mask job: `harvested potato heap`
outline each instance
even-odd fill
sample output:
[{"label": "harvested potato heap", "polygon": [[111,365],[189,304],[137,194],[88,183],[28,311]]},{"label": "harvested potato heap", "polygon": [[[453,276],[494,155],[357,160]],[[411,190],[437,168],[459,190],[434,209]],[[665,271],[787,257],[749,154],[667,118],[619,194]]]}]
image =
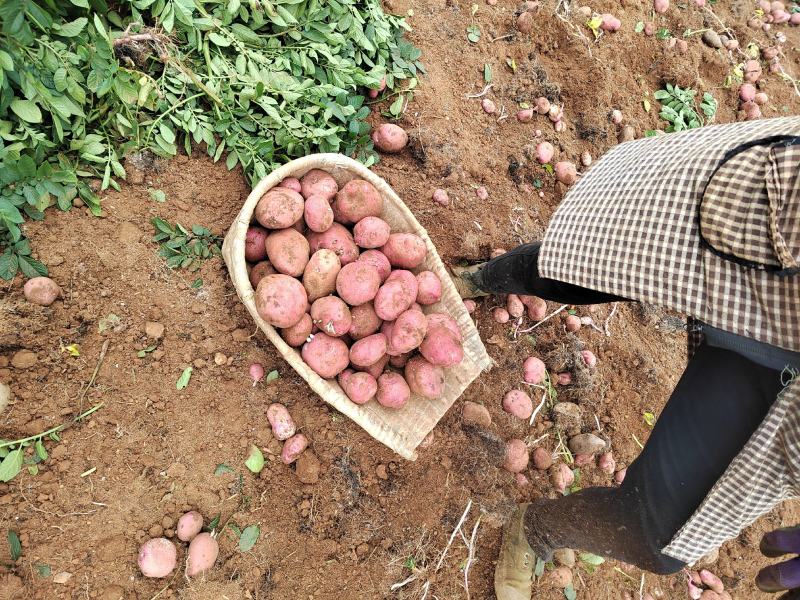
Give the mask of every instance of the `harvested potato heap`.
[{"label": "harvested potato heap", "polygon": [[434,272],[419,269],[427,254],[423,239],[412,233],[394,232],[383,218],[383,198],[374,186],[361,178],[349,181],[340,189],[331,174],[316,168],[299,179],[289,177],[263,195],[254,211],[257,224],[248,229],[244,256],[252,265],[249,278],[256,291],[255,306],[261,318],[278,329],[287,344],[300,349],[302,358],[312,370],[325,379],[335,378],[352,402],[363,405],[374,398],[383,406],[396,409],[406,405],[412,393],[432,400],[441,397],[444,385],[444,369],[459,364],[463,358],[462,335],[454,319],[446,314],[424,314],[422,308],[440,301],[443,285]]}]

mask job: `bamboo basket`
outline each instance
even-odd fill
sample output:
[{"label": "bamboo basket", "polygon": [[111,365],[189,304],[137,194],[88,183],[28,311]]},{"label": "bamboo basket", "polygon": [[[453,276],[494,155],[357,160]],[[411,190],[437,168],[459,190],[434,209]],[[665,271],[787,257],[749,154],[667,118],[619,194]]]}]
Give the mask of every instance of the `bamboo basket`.
[{"label": "bamboo basket", "polygon": [[[354,421],[374,438],[407,459],[415,461],[417,447],[474,379],[493,364],[485,349],[478,332],[427,233],[389,184],[358,162],[341,154],[315,154],[295,160],[277,169],[260,181],[250,194],[225,237],[222,252],[237,293],[257,324],[281,355],[323,400]],[[426,260],[417,270],[431,270],[441,279],[443,291],[441,302],[424,308],[425,312],[446,312],[456,319],[464,338],[464,359],[459,365],[445,370],[446,379],[443,397],[435,401],[413,396],[402,409],[388,409],[373,401],[359,406],[348,399],[335,380],[324,380],[308,367],[297,350],[287,345],[275,329],[258,316],[254,301],[254,291],[249,281],[244,253],[246,231],[252,220],[256,204],[263,194],[287,177],[301,177],[314,167],[330,172],[341,187],[351,179],[360,178],[369,181],[384,197],[384,210],[381,217],[389,223],[393,232],[414,232],[423,239],[427,247]]]}]

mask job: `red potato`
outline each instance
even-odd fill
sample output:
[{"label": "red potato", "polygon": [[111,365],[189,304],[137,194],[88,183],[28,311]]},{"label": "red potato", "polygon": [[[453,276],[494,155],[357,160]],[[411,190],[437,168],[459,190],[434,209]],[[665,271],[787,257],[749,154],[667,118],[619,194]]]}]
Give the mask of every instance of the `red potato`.
[{"label": "red potato", "polygon": [[264,227],[268,229],[284,229],[290,227],[303,217],[304,203],[303,196],[287,188],[277,187],[266,192],[257,203],[254,214],[257,221]]},{"label": "red potato", "polygon": [[614,474],[616,466],[616,463],[613,457],[613,452],[607,452],[600,455],[597,462],[599,469],[603,472],[610,476]]},{"label": "red potato", "polygon": [[390,357],[386,355],[375,363],[367,367],[356,367],[356,371],[365,372],[369,374],[377,380],[380,377],[389,361]]},{"label": "red potato", "polygon": [[546,367],[542,360],[536,357],[528,357],[523,364],[523,378],[526,383],[539,384],[543,382],[546,376]]},{"label": "red potato", "polygon": [[350,337],[357,341],[377,332],[381,328],[382,321],[375,312],[372,301],[361,305],[351,308],[351,326],[349,332]]},{"label": "red potato", "polygon": [[264,378],[265,372],[263,365],[259,363],[252,363],[248,369],[248,373],[253,382],[254,387]]},{"label": "red potato", "polygon": [[174,570],[177,563],[177,550],[174,544],[166,538],[161,537],[148,540],[140,547],[138,555],[138,565],[143,575],[150,578],[162,578],[167,576]]},{"label": "red potato", "polygon": [[448,314],[442,313],[432,313],[427,315],[428,327],[429,330],[438,325],[442,325],[452,332],[459,342],[463,342],[463,335],[457,323],[453,317]]},{"label": "red potato", "polygon": [[432,194],[432,198],[434,202],[443,206],[448,206],[450,202],[448,193],[443,189],[436,189]]},{"label": "red potato", "polygon": [[257,311],[260,317],[274,327],[287,328],[296,324],[306,312],[308,301],[306,290],[298,280],[283,274],[266,275],[259,283],[256,289],[254,299]]},{"label": "red potato", "polygon": [[618,484],[622,484],[625,478],[627,470],[627,466],[617,471],[614,475],[614,481]]},{"label": "red potato", "polygon": [[498,323],[503,324],[508,323],[510,319],[510,315],[506,309],[502,307],[495,307],[492,312],[494,320]]},{"label": "red potato", "polygon": [[540,142],[536,147],[536,151],[537,161],[541,164],[549,163],[552,159],[555,151],[553,146],[548,142]]},{"label": "red potato", "polygon": [[754,101],[756,94],[756,89],[754,85],[750,83],[743,83],[739,89],[739,95],[740,99],[744,102],[750,102]]},{"label": "red potato", "polygon": [[581,319],[577,315],[573,315],[569,314],[565,319],[564,324],[566,331],[571,332],[577,332],[581,327]]},{"label": "red potato", "polygon": [[176,529],[177,536],[181,541],[190,542],[194,537],[200,533],[203,525],[203,517],[198,511],[189,511],[181,516],[178,521]]},{"label": "red potato", "polygon": [[369,249],[359,255],[358,261],[363,261],[373,266],[377,269],[381,279],[381,283],[383,284],[389,276],[391,272],[391,265],[385,255],[378,250]]},{"label": "red potato", "polygon": [[[417,280],[410,271],[393,271],[384,285],[379,288],[374,300],[374,309],[379,318],[385,321],[394,321],[399,315],[407,310],[415,302],[417,294]],[[409,276],[403,276],[404,272]]]},{"label": "red potato", "polygon": [[294,229],[289,228],[273,232],[266,240],[266,247],[267,255],[271,264],[278,272],[295,277],[301,277],[309,261],[310,250],[308,242],[305,237]]},{"label": "red potato", "polygon": [[552,453],[541,447],[539,447],[534,450],[532,457],[533,463],[536,469],[544,471],[549,469],[553,463]]},{"label": "red potato", "polygon": [[535,110],[531,108],[526,109],[522,109],[518,111],[516,117],[519,122],[529,122],[533,120]]},{"label": "red potato", "polygon": [[432,364],[419,355],[409,359],[405,366],[404,372],[406,381],[411,391],[415,394],[431,400],[439,399],[444,392],[445,376],[443,368]]},{"label": "red potato", "polygon": [[304,271],[302,281],[308,297],[308,302],[313,302],[319,298],[326,296],[332,293],[336,290],[336,281],[341,268],[341,264],[339,258],[333,250],[325,249],[321,249],[314,252],[309,261]]},{"label": "red potato", "polygon": [[208,571],[213,567],[219,553],[219,546],[217,540],[208,533],[203,532],[197,535],[190,544],[188,550],[188,555],[185,572],[188,577],[193,577]]},{"label": "red potato", "polygon": [[333,223],[334,219],[334,215],[330,204],[327,199],[322,196],[316,195],[312,195],[307,198],[304,208],[304,217],[305,223],[311,231],[321,233],[327,231]]},{"label": "red potato", "polygon": [[381,375],[377,380],[378,388],[376,398],[379,404],[388,408],[400,408],[406,404],[410,397],[410,389],[406,381],[400,374],[392,372],[388,372]]},{"label": "red potato", "polygon": [[358,306],[373,301],[381,285],[380,274],[375,267],[365,262],[357,261],[343,266],[336,279],[336,289],[339,296],[350,306]]},{"label": "red potato", "polygon": [[519,31],[524,34],[528,34],[532,31],[534,24],[535,19],[533,14],[530,12],[522,12],[517,18],[516,22],[516,26]]},{"label": "red potato", "polygon": [[313,330],[313,323],[311,315],[306,312],[295,325],[280,330],[280,335],[289,346],[294,347],[299,347],[307,341]]},{"label": "red potato", "polygon": [[470,299],[464,299],[463,302],[465,308],[468,314],[472,314],[476,310],[477,306],[476,302],[474,300]]},{"label": "red potato", "polygon": [[754,83],[758,81],[762,74],[762,68],[760,63],[756,60],[751,59],[746,61],[744,65],[744,78],[746,82]]},{"label": "red potato", "polygon": [[389,364],[393,367],[400,369],[405,367],[414,352],[410,352],[402,354],[395,356],[389,356]]},{"label": "red potato", "polygon": [[343,340],[320,333],[316,333],[312,340],[304,345],[301,352],[301,356],[311,369],[324,379],[334,378],[346,368],[349,362],[349,349]]},{"label": "red potato", "polygon": [[343,186],[337,194],[335,204],[338,215],[337,221],[344,224],[356,223],[369,216],[379,217],[383,210],[383,198],[375,187],[370,183],[361,179],[353,179]]},{"label": "red potato", "polygon": [[282,180],[278,185],[278,187],[282,187],[290,189],[297,193],[301,193],[302,189],[300,180],[294,177],[289,177]]},{"label": "red potato", "polygon": [[618,30],[621,26],[621,22],[618,18],[608,13],[604,13],[606,14],[601,15],[602,22],[601,23],[601,27],[604,31],[613,32]]},{"label": "red potato", "polygon": [[62,291],[56,282],[47,277],[35,277],[28,280],[23,287],[23,293],[25,297],[29,302],[42,306],[50,306],[58,298],[62,295]]},{"label": "red potato", "polygon": [[266,229],[256,226],[251,226],[247,229],[245,243],[245,259],[249,262],[256,262],[263,261],[267,256],[265,243],[269,234]]},{"label": "red potato", "polygon": [[374,130],[371,136],[375,146],[378,150],[388,153],[397,153],[403,150],[408,142],[408,135],[402,128],[394,124],[383,124]]},{"label": "red potato", "polygon": [[517,439],[512,439],[506,442],[505,455],[502,467],[512,473],[518,473],[523,471],[528,467],[529,457],[528,449],[524,441]]},{"label": "red potato", "polygon": [[487,188],[485,186],[481,186],[477,188],[476,188],[475,192],[476,196],[479,200],[484,201],[488,199],[489,195]]},{"label": "red potato", "polygon": [[282,449],[281,456],[281,461],[285,464],[289,465],[296,461],[297,459],[308,446],[308,439],[304,434],[299,433],[286,440]]},{"label": "red potato", "polygon": [[546,97],[540,97],[536,99],[536,111],[541,115],[548,115],[552,104],[550,102]]},{"label": "red potato", "polygon": [[574,481],[574,472],[564,463],[560,463],[553,466],[550,471],[550,478],[551,482],[558,492],[563,494],[567,488],[573,485]]},{"label": "red potato", "polygon": [[[255,289],[262,278],[268,275],[278,273],[269,261],[262,261],[253,266],[249,273],[249,277],[252,287]],[[266,254],[266,248],[265,250],[265,256]]]},{"label": "red potato", "polygon": [[421,264],[425,258],[426,252],[426,248],[425,243],[421,237],[411,233],[396,233],[390,235],[386,244],[379,249],[387,258],[392,266],[396,268],[407,269],[411,269],[415,268]]},{"label": "red potato", "polygon": [[654,9],[656,13],[661,14],[666,13],[669,7],[669,0],[654,0]]},{"label": "red potato", "polygon": [[497,110],[496,104],[491,99],[487,98],[483,98],[481,102],[481,106],[484,112],[488,114],[496,114]]},{"label": "red potato", "polygon": [[438,325],[429,329],[423,341],[420,346],[420,352],[424,358],[435,365],[445,367],[451,367],[460,363],[463,358],[463,348],[459,339],[446,326]]},{"label": "red potato", "polygon": [[354,241],[360,248],[371,249],[378,248],[386,244],[391,233],[389,224],[377,216],[367,216],[357,222],[354,227]]},{"label": "red potato", "polygon": [[589,350],[582,350],[581,353],[582,358],[587,367],[591,368],[589,369],[596,367],[597,359],[593,352]]},{"label": "red potato", "polygon": [[521,301],[527,308],[529,318],[537,322],[546,316],[547,306],[545,301],[539,297],[520,295],[519,297]]},{"label": "red potato", "polygon": [[623,120],[623,116],[622,112],[618,109],[613,109],[611,112],[611,122],[616,125],[620,125],[621,124]]},{"label": "red potato", "polygon": [[756,104],[760,106],[766,105],[768,103],[769,99],[767,94],[762,92],[760,92],[755,94],[754,99]]},{"label": "red potato", "polygon": [[574,466],[580,468],[587,466],[593,462],[594,458],[592,454],[574,454]]},{"label": "red potato", "polygon": [[760,107],[754,102],[746,102],[742,104],[741,108],[744,112],[746,120],[755,120],[761,117],[762,113]]},{"label": "red potato", "polygon": [[375,397],[378,387],[376,379],[368,373],[364,372],[351,372],[349,376],[342,379],[339,383],[346,395],[355,403],[361,405],[366,403]]},{"label": "red potato", "polygon": [[334,222],[332,226],[323,233],[313,232],[308,235],[308,239],[311,251],[315,252],[321,249],[329,249],[335,252],[339,258],[342,266],[354,261],[359,257],[359,250],[354,241],[351,233],[341,224]]},{"label": "red potato", "polygon": [[386,336],[382,333],[378,333],[363,338],[355,342],[350,348],[349,357],[350,363],[356,366],[367,367],[379,361],[387,352],[388,341]]},{"label": "red potato", "polygon": [[417,276],[418,290],[416,300],[420,305],[430,305],[440,301],[442,294],[442,285],[440,280],[436,274],[431,271],[421,271]]},{"label": "red potato", "polygon": [[307,198],[314,196],[321,196],[330,202],[338,191],[338,185],[333,177],[326,171],[319,169],[312,169],[303,176],[300,180],[302,197]]},{"label": "red potato", "polygon": [[293,436],[296,431],[296,426],[288,410],[283,404],[277,403],[272,403],[267,410],[267,417],[271,427],[274,437],[278,440],[283,441]]},{"label": "red potato", "polygon": [[518,318],[524,315],[525,309],[524,305],[517,294],[509,294],[507,298],[506,309],[510,316],[514,318]]},{"label": "red potato", "polygon": [[562,161],[555,164],[554,169],[556,179],[560,182],[566,185],[572,185],[577,179],[577,174],[576,167],[573,163],[566,161]]},{"label": "red potato", "polygon": [[352,323],[352,317],[348,306],[341,299],[334,296],[328,296],[317,299],[311,304],[311,317],[313,322],[321,331],[330,336],[335,337],[340,337],[346,334],[349,330]]},{"label": "red potato", "polygon": [[797,26],[800,25],[800,13],[792,13],[790,17],[789,24],[793,26]]},{"label": "red potato", "polygon": [[426,317],[422,312],[415,310],[407,310],[399,315],[392,325],[391,330],[391,334],[388,339],[389,341],[388,353],[391,355],[397,355],[407,353],[419,347],[425,337],[427,330],[427,321]]},{"label": "red potato", "polygon": [[502,404],[504,411],[517,418],[526,420],[530,418],[533,412],[533,404],[529,395],[523,391],[519,390],[511,390],[505,394]]}]

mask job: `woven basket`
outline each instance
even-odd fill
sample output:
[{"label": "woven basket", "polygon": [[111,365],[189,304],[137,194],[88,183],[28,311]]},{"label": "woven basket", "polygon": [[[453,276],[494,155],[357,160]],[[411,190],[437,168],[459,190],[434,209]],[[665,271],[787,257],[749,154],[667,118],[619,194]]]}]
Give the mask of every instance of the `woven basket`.
[{"label": "woven basket", "polygon": [[[291,162],[279,168],[260,181],[250,194],[225,237],[222,252],[238,294],[257,324],[287,362],[300,374],[323,400],[356,422],[373,437],[407,459],[415,460],[417,447],[472,381],[493,364],[468,313],[428,235],[407,207],[387,183],[357,161],[338,154],[314,154]],[[263,194],[287,177],[300,177],[315,167],[330,172],[340,186],[355,178],[367,179],[381,194],[384,201],[383,219],[389,223],[393,232],[412,232],[422,237],[427,247],[426,260],[417,270],[431,270],[441,279],[443,291],[440,303],[425,308],[425,312],[446,312],[456,319],[464,338],[464,359],[459,365],[445,370],[446,377],[443,397],[434,401],[414,396],[402,409],[388,409],[373,401],[359,406],[348,399],[335,380],[324,380],[308,367],[297,350],[287,345],[275,329],[258,316],[254,301],[254,291],[249,281],[244,254],[246,231],[252,220],[256,204]]]}]

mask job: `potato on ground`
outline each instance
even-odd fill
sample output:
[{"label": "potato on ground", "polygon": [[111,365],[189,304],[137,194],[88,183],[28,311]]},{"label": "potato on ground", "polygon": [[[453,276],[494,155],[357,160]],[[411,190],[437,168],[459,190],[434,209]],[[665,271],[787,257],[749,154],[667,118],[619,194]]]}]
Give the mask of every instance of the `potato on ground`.
[{"label": "potato on ground", "polygon": [[449,367],[455,366],[461,362],[463,358],[463,348],[461,342],[458,338],[447,326],[441,325],[435,325],[429,329],[422,343],[419,348],[421,355],[431,363],[438,366]]},{"label": "potato on ground", "polygon": [[427,321],[426,317],[422,312],[415,310],[407,310],[399,315],[392,325],[391,330],[391,336],[388,341],[388,355],[395,356],[409,352],[419,347],[425,337],[427,330]]},{"label": "potato on ground", "polygon": [[300,433],[293,436],[284,443],[281,454],[281,461],[286,465],[293,463],[308,446],[308,439],[304,434]]},{"label": "potato on ground", "polygon": [[181,541],[190,542],[201,531],[203,524],[203,517],[198,511],[189,511],[181,516],[177,522],[176,531],[177,536]]},{"label": "potato on ground", "polygon": [[361,248],[370,249],[381,248],[388,240],[391,232],[389,224],[382,219],[376,216],[367,216],[356,223],[353,230],[355,243]]},{"label": "potato on ground", "polygon": [[339,383],[346,395],[356,404],[364,404],[376,396],[377,390],[377,381],[373,376],[366,372],[355,372],[347,370],[341,374],[349,373],[346,377],[340,377]]},{"label": "potato on ground", "polygon": [[529,395],[523,391],[519,390],[511,390],[505,394],[502,405],[504,410],[511,415],[520,419],[529,419],[533,412],[533,406],[532,401]]},{"label": "potato on ground", "polygon": [[396,268],[407,269],[413,269],[420,265],[423,261],[427,252],[425,244],[422,238],[415,234],[411,233],[395,233],[390,235],[385,245],[380,248],[381,252],[386,256],[392,266]]},{"label": "potato on ground", "polygon": [[59,285],[54,281],[47,277],[35,277],[28,280],[23,287],[23,294],[28,301],[41,306],[50,306],[56,299],[62,295],[62,291]]},{"label": "potato on ground", "polygon": [[371,135],[374,144],[380,151],[388,153],[396,153],[402,151],[408,142],[408,135],[400,126],[389,123],[381,125],[375,129]]},{"label": "potato on ground", "polygon": [[272,403],[267,410],[267,417],[271,427],[274,437],[278,440],[283,441],[293,436],[296,431],[296,426],[288,410],[283,404],[277,403]]},{"label": "potato on ground", "polygon": [[360,254],[357,261],[362,261],[372,265],[378,270],[382,284],[384,283],[391,273],[391,265],[385,255],[378,250],[370,249]]},{"label": "potato on ground", "polygon": [[318,299],[311,304],[311,317],[313,322],[320,330],[328,335],[335,337],[339,337],[345,335],[349,330],[352,323],[352,317],[349,308],[341,299],[334,296],[328,296]]},{"label": "potato on ground", "polygon": [[399,315],[407,310],[415,302],[417,294],[417,279],[410,271],[392,271],[388,279],[379,289],[374,300],[375,313],[384,321],[394,321]]},{"label": "potato on ground", "polygon": [[312,340],[304,345],[301,352],[301,356],[311,369],[324,379],[330,379],[335,377],[347,367],[349,362],[349,352],[346,344],[341,339],[329,336],[323,333],[316,333]]},{"label": "potato on ground", "polygon": [[143,576],[151,578],[162,578],[168,576],[174,569],[177,563],[177,551],[175,545],[171,541],[166,538],[161,537],[148,540],[140,547],[138,555],[138,564]]},{"label": "potato on ground", "polygon": [[333,177],[326,171],[319,169],[312,169],[300,179],[301,191],[303,198],[309,198],[316,195],[322,197],[330,202],[338,191],[338,185]]},{"label": "potato on ground", "polygon": [[351,327],[348,333],[355,341],[376,333],[380,329],[382,322],[375,312],[373,304],[370,302],[351,308]]},{"label": "potato on ground", "polygon": [[266,245],[267,255],[271,264],[278,272],[295,277],[301,277],[309,261],[309,244],[305,237],[294,229],[289,228],[274,232],[267,238]]},{"label": "potato on ground", "polygon": [[528,357],[523,364],[523,378],[526,383],[539,384],[545,380],[546,376],[546,367],[543,361],[536,357]]},{"label": "potato on ground", "polygon": [[308,296],[308,301],[313,302],[319,298],[326,296],[334,292],[336,288],[336,281],[341,268],[341,263],[339,258],[333,250],[325,249],[321,249],[314,252],[305,268],[302,280]]},{"label": "potato on ground", "polygon": [[517,439],[511,439],[506,443],[505,456],[503,463],[503,468],[513,473],[519,473],[527,468],[529,457],[528,449],[524,441]]},{"label": "potato on ground", "polygon": [[406,404],[410,397],[410,389],[406,381],[400,374],[392,372],[388,372],[381,375],[378,379],[378,388],[376,397],[379,404],[388,408],[400,408]]},{"label": "potato on ground", "polygon": [[407,384],[412,392],[427,399],[435,400],[441,397],[444,389],[445,376],[443,368],[432,364],[419,355],[409,359],[405,367],[404,373]]},{"label": "potato on ground", "polygon": [[342,225],[338,223],[333,223],[329,229],[322,233],[312,232],[308,234],[308,239],[311,251],[315,252],[321,249],[329,249],[335,252],[343,266],[356,260],[359,255],[359,250],[354,241],[351,233]]},{"label": "potato on ground", "polygon": [[305,223],[311,231],[320,233],[328,230],[333,223],[334,217],[330,204],[327,199],[321,196],[309,196],[305,203],[304,212],[304,217]]},{"label": "potato on ground", "polygon": [[296,324],[306,312],[308,303],[306,291],[302,284],[295,278],[282,274],[266,275],[259,283],[256,290],[254,299],[257,311],[260,317],[274,327],[287,328]]},{"label": "potato on ground", "polygon": [[418,290],[416,301],[422,305],[430,305],[440,301],[442,294],[442,285],[440,280],[436,274],[431,271],[423,271],[417,274]]},{"label": "potato on ground", "polygon": [[387,348],[387,337],[382,333],[377,333],[356,341],[350,348],[349,359],[352,364],[359,367],[367,367],[377,362],[386,354]]},{"label": "potato on ground", "polygon": [[339,222],[346,224],[357,223],[367,217],[379,217],[383,210],[383,199],[377,189],[370,183],[361,179],[353,179],[344,185],[336,195],[335,206]]},{"label": "potato on ground", "polygon": [[350,306],[358,306],[373,301],[381,285],[380,275],[375,267],[365,262],[356,261],[343,266],[336,279],[336,289],[339,296]]},{"label": "potato on ground", "polygon": [[313,328],[313,322],[310,314],[305,313],[297,323],[290,327],[280,329],[280,335],[289,346],[294,347],[298,347],[305,343],[312,332]]},{"label": "potato on ground", "polygon": [[264,227],[268,229],[284,229],[292,226],[303,216],[304,204],[303,196],[285,187],[275,187],[265,193],[258,202],[254,214],[256,220]]},{"label": "potato on ground", "polygon": [[191,542],[188,549],[188,556],[186,566],[186,575],[190,578],[208,571],[213,567],[219,553],[219,546],[217,540],[208,533],[203,532],[197,535]]},{"label": "potato on ground", "polygon": [[[275,269],[269,261],[264,260],[264,261],[259,262],[253,266],[249,273],[249,277],[252,287],[255,289],[260,281],[264,276],[277,273]],[[266,248],[265,250],[265,257],[266,255]]]},{"label": "potato on ground", "polygon": [[265,243],[269,234],[266,229],[256,226],[251,226],[247,229],[245,241],[245,259],[249,262],[254,262],[263,261],[267,256]]}]

